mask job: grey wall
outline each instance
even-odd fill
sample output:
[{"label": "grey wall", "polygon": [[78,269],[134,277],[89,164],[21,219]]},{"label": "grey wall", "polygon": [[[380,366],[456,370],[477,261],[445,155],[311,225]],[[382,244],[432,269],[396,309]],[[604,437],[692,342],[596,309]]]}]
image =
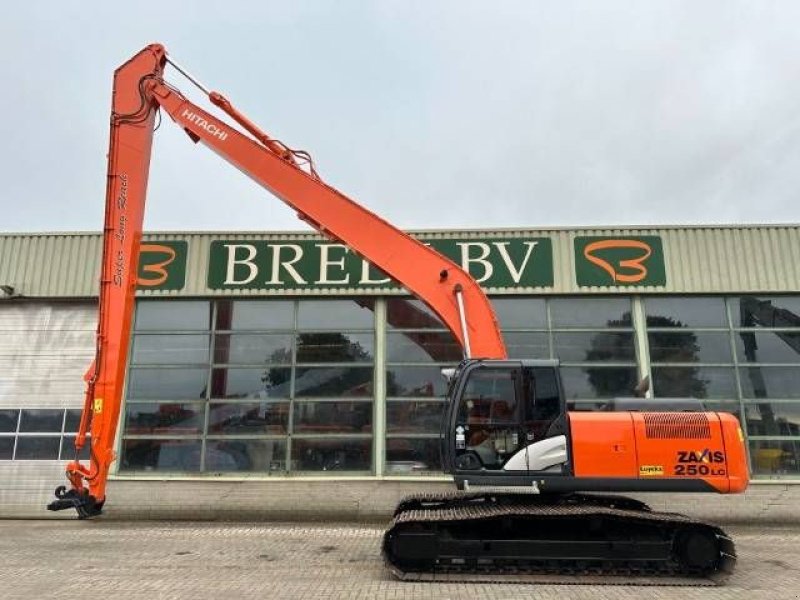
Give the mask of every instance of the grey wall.
[{"label": "grey wall", "polygon": [[[81,408],[83,400],[83,375],[94,355],[96,312],[94,302],[21,302],[14,300],[0,302],[0,408]],[[51,500],[55,487],[66,483],[63,462],[54,460],[23,460],[19,461],[0,461],[0,516],[47,516],[44,506]]]}]

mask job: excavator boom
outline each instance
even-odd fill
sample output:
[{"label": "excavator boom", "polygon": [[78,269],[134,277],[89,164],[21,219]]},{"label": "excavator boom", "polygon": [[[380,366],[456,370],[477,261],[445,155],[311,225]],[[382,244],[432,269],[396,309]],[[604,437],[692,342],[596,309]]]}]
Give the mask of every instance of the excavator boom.
[{"label": "excavator boom", "polygon": [[[219,93],[205,90],[211,103],[223,110],[251,135],[247,135],[199,107],[162,78],[169,59],[163,45],[149,45],[116,70],[114,78],[108,168],[96,356],[85,377],[87,383],[84,409],[76,442],[76,456],[91,434],[90,466],[86,467],[76,459],[66,467],[72,489],[58,488],[51,510],[75,507],[82,518],[98,514],[102,508],[109,469],[115,457],[114,446],[122,402],[122,391],[127,361],[152,142],[156,113],[160,108],[196,142],[200,141],[298,212],[299,217],[334,241],[345,241],[350,250],[361,255],[431,307],[466,351],[468,357],[506,358],[506,351],[493,309],[477,283],[462,268],[321,181],[312,167],[308,173],[300,167],[311,158],[270,138]],[[179,66],[178,70],[197,83]]]}]

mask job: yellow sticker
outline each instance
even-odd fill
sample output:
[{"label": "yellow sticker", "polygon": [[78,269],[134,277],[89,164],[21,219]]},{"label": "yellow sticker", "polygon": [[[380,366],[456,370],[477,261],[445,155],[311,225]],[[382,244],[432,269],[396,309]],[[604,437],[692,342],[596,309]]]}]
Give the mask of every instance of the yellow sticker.
[{"label": "yellow sticker", "polygon": [[656,476],[664,476],[664,469],[662,465],[641,465],[639,471],[641,477]]},{"label": "yellow sticker", "polygon": [[737,427],[738,434],[740,441],[740,442],[744,442],[744,436],[741,427]]},{"label": "yellow sticker", "polygon": [[103,398],[95,397],[97,398],[94,398],[93,408],[93,412],[94,414],[98,414],[102,413],[103,405]]}]

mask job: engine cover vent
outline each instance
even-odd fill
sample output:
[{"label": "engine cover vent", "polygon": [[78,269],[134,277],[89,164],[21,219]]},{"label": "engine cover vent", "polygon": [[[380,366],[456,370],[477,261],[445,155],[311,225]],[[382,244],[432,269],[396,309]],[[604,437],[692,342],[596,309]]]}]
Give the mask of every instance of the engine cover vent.
[{"label": "engine cover vent", "polygon": [[710,427],[707,415],[702,413],[645,413],[643,416],[645,423],[647,438],[662,439],[711,439]]}]

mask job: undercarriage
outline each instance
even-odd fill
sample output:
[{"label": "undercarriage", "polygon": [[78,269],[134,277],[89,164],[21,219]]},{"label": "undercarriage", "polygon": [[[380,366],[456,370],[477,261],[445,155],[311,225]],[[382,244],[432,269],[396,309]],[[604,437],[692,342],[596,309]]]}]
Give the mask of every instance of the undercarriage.
[{"label": "undercarriage", "polygon": [[387,566],[399,579],[423,581],[476,581],[562,583],[629,583],[663,585],[714,585],[724,583],[736,563],[734,544],[720,528],[679,514],[654,512],[645,504],[634,499],[618,496],[579,494],[527,494],[508,492],[476,491],[433,495],[424,494],[407,497],[398,505],[392,523],[384,536],[383,553]]}]

